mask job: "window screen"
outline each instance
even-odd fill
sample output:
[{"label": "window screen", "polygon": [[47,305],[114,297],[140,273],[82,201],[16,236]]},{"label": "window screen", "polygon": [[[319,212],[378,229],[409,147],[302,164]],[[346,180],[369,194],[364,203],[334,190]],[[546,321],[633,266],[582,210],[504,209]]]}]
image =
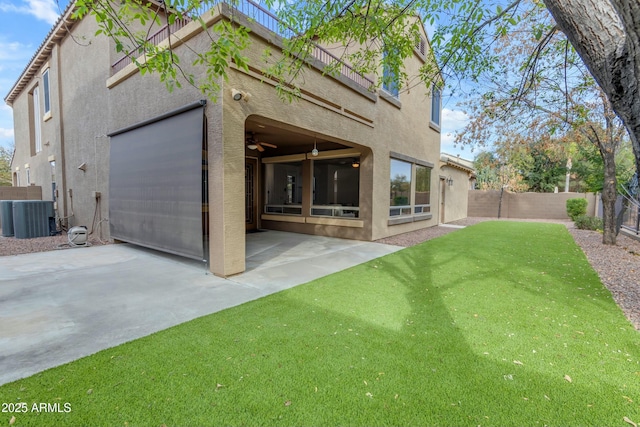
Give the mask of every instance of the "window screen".
[{"label": "window screen", "polygon": [[204,259],[203,222],[203,208],[205,193],[203,189],[203,165],[206,159],[203,149],[203,137],[204,110],[200,102],[190,108],[186,107],[173,114],[169,114],[130,128],[111,134],[109,202],[110,228],[112,238],[196,259]]}]

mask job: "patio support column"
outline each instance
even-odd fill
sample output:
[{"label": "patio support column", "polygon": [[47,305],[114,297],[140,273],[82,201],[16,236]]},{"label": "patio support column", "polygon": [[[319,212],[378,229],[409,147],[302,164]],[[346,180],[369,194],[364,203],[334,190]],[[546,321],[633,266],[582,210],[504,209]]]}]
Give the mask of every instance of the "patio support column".
[{"label": "patio support column", "polygon": [[[229,91],[225,91],[224,96],[215,104],[208,104],[209,164],[209,218],[210,230],[209,247],[210,271],[218,276],[226,277],[243,272],[245,268],[245,170],[244,129],[244,115],[229,112],[230,108],[226,100]],[[235,101],[229,100],[232,106]]]},{"label": "patio support column", "polygon": [[[360,217],[364,222],[364,229],[365,231],[364,240],[372,240],[373,230],[373,218],[374,212],[373,208],[374,190],[373,176],[374,164],[373,156],[370,150],[363,148],[360,158],[360,192],[359,199]],[[385,205],[387,202],[387,197],[383,198]]]}]

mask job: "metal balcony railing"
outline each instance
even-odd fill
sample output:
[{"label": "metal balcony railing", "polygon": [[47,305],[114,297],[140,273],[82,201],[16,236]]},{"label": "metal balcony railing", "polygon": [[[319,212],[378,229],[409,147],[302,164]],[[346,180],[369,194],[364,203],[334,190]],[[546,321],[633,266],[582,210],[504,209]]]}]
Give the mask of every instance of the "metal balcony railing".
[{"label": "metal balcony railing", "polygon": [[640,200],[636,201],[630,198],[625,197],[622,201],[622,207],[623,211],[621,215],[621,226],[626,229],[636,234],[640,234]]},{"label": "metal balcony railing", "polygon": [[[252,21],[264,27],[270,31],[284,38],[290,38],[298,36],[294,30],[283,25],[276,15],[251,0],[228,1],[222,0],[213,0],[198,9],[190,12],[190,16],[200,16],[219,3],[225,3],[233,10],[246,16]],[[336,70],[343,76],[367,90],[371,89],[375,85],[372,80],[358,73],[337,57],[318,45],[314,43],[310,55],[319,62]],[[192,19],[187,18],[175,21],[172,25],[165,25],[153,34],[146,39],[155,46],[188,24]],[[129,55],[125,55],[112,65],[112,74],[117,73],[133,62],[133,58],[142,54],[142,47],[132,51]]]}]

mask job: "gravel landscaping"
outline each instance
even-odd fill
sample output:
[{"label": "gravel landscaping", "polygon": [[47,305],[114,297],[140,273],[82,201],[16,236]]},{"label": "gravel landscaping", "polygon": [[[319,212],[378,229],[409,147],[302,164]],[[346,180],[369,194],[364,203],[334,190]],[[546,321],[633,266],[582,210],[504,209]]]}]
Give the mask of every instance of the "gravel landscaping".
[{"label": "gravel landscaping", "polygon": [[[38,252],[44,252],[53,250],[72,249],[68,242],[67,233],[63,232],[60,235],[25,239],[17,239],[14,237],[5,237],[0,234],[0,256],[8,256],[15,255]],[[91,246],[107,244],[107,242],[102,242],[91,236],[88,239]]]},{"label": "gravel landscaping", "polygon": [[590,263],[599,276],[603,284],[610,290],[614,299],[634,326],[640,331],[640,241],[634,239],[621,234],[617,238],[617,246],[602,245],[602,235],[597,232],[569,228],[569,232],[573,235],[575,241],[582,249]]},{"label": "gravel landscaping", "polygon": [[[544,221],[565,224],[576,242],[582,249],[593,268],[598,273],[603,284],[610,290],[614,299],[634,326],[640,331],[640,241],[636,240],[621,233],[617,239],[617,246],[602,245],[602,235],[597,232],[576,229],[571,221]],[[0,237],[0,256],[8,256],[36,252],[66,249],[70,249],[66,233],[56,236],[27,239],[16,239],[12,237]],[[406,247],[418,244],[445,234],[459,230],[461,226],[466,226],[489,220],[496,220],[491,218],[467,218],[450,224],[433,227],[378,240],[376,242]],[[106,243],[90,237],[90,245],[100,245]]]}]

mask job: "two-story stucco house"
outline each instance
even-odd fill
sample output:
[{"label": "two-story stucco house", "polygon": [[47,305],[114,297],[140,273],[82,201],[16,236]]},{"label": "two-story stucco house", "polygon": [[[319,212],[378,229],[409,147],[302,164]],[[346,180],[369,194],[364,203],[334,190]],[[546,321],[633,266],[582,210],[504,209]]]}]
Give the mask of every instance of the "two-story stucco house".
[{"label": "two-story stucco house", "polygon": [[[188,85],[169,93],[156,76],[141,75],[135,65],[117,53],[108,37],[93,37],[98,27],[94,19],[71,20],[73,4],[64,12],[5,99],[14,111],[16,149],[12,165],[15,185],[42,185],[45,199],[54,199],[58,218],[64,226],[85,225],[102,239],[116,239],[208,261],[211,272],[224,277],[245,271],[245,232],[260,228],[368,240],[373,240],[438,224],[439,216],[440,168],[440,93],[420,86],[407,91],[376,89],[371,77],[357,75],[345,64],[340,75],[322,75],[323,65],[338,58],[318,45],[305,76],[299,101],[283,102],[264,72],[263,51],[269,46],[274,52],[283,47],[275,18],[251,1],[243,0],[235,10],[222,1],[202,16],[208,26],[231,17],[251,29],[248,72],[232,65],[216,102],[204,101],[198,89]],[[194,52],[211,42],[199,23],[187,22],[172,28],[171,45],[188,71],[196,75],[205,71],[192,65]],[[430,53],[425,33],[406,64],[408,74],[416,74]],[[160,45],[169,43],[161,28],[154,37]]]}]

